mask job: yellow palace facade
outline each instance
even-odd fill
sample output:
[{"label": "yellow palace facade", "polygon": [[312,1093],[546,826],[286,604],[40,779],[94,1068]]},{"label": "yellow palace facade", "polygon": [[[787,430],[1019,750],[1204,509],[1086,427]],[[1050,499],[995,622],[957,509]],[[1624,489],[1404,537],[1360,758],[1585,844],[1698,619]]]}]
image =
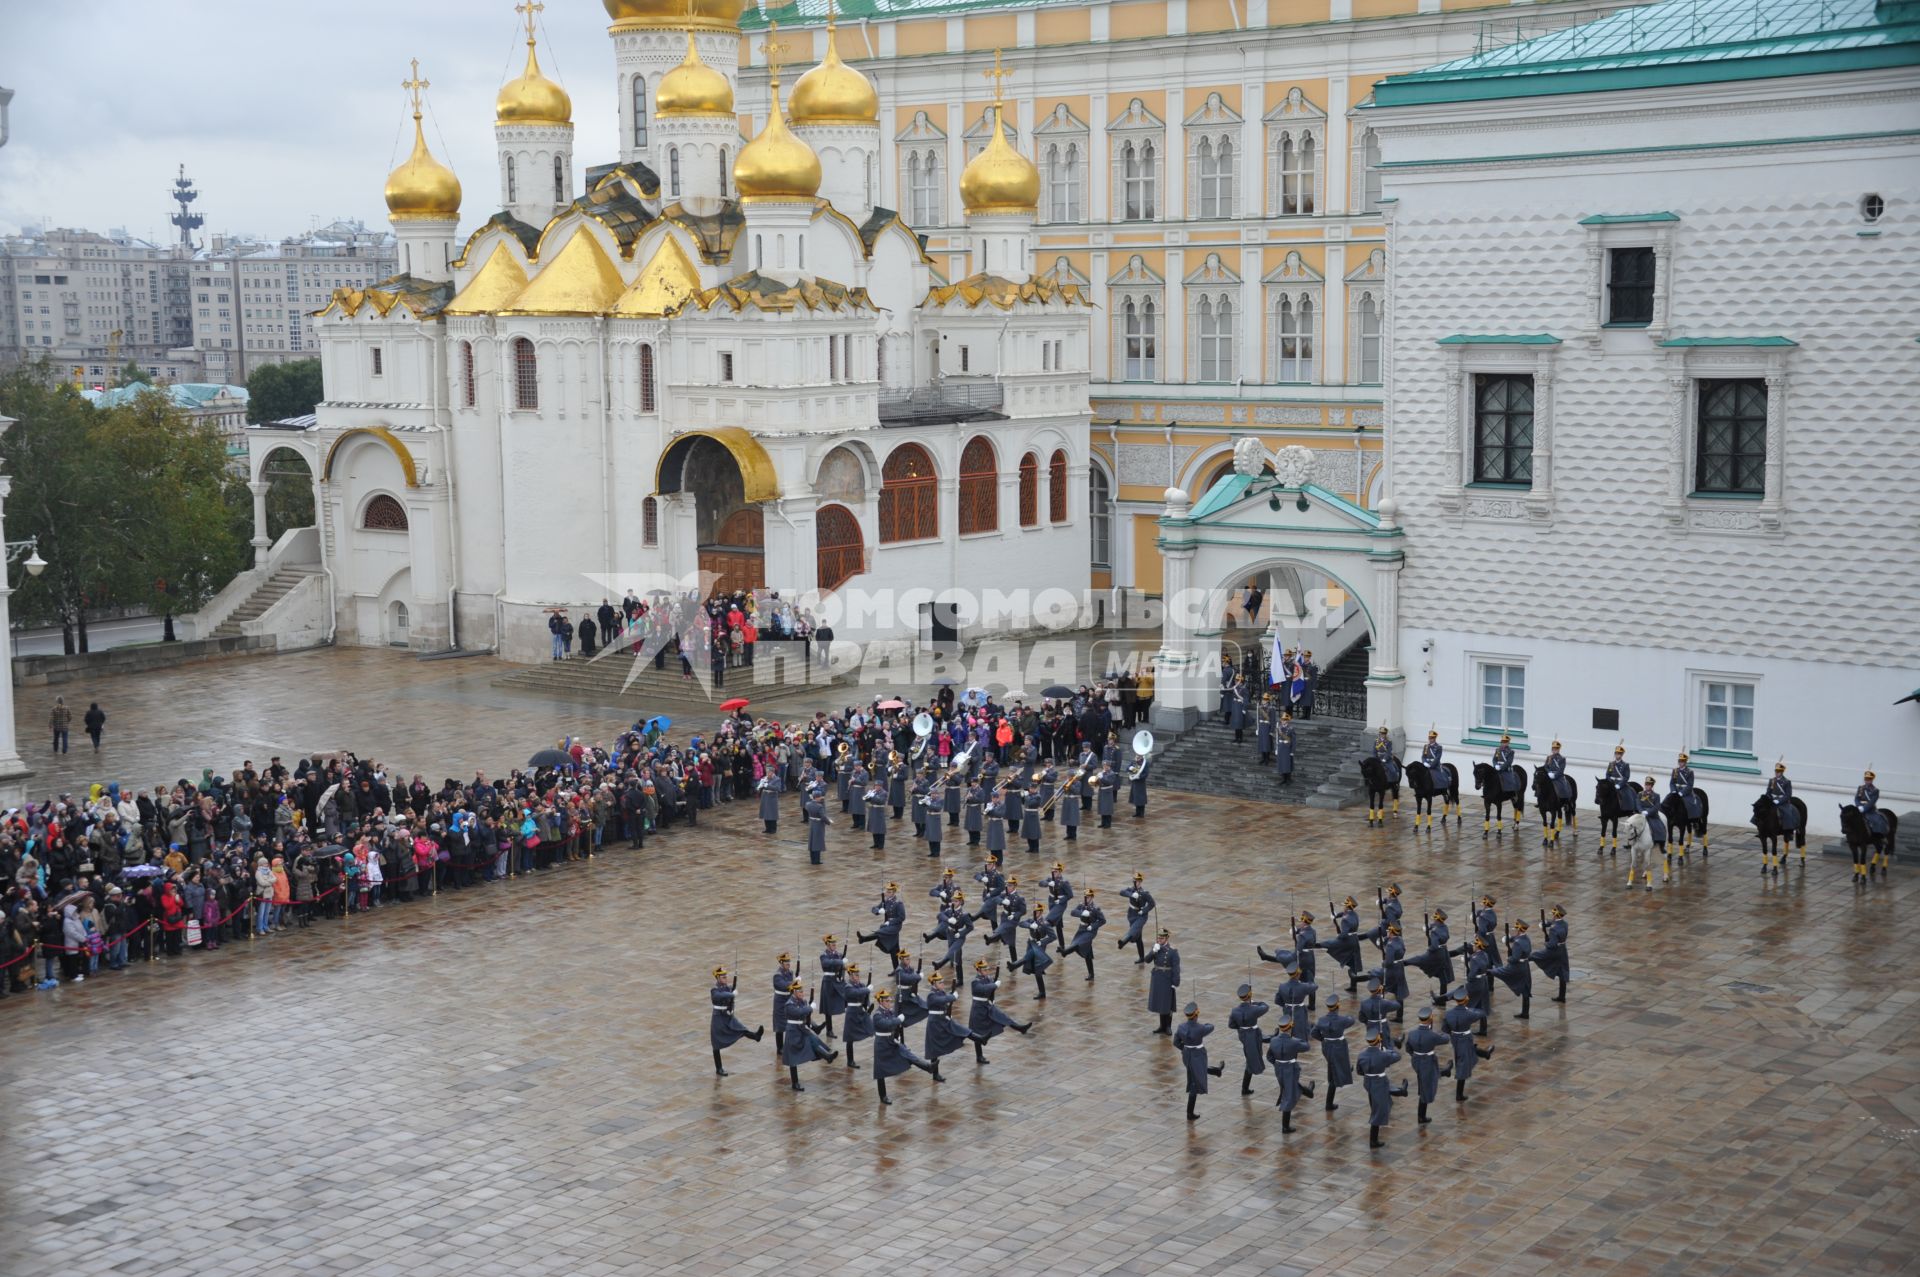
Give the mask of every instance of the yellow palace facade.
[{"label": "yellow palace facade", "polygon": [[1385,318],[1392,272],[1376,142],[1356,110],[1377,80],[1589,19],[1612,7],[1587,0],[1514,4],[1501,0],[1075,0],[1010,6],[985,0],[844,0],[829,31],[828,0],[802,0],[782,8],[748,9],[741,17],[741,134],[752,137],[766,116],[766,41],[777,38],[785,64],[807,65],[833,46],[872,80],[880,97],[880,153],[864,161],[873,203],[897,210],[948,279],[970,275],[958,176],[989,138],[995,50],[1003,51],[1008,124],[1042,175],[1033,267],[1088,290],[1096,303],[1091,351],[1093,583],[1160,592],[1156,523],[1169,485],[1197,495],[1231,465],[1233,439],[1253,434],[1271,449],[1300,443],[1314,452],[1313,481],[1370,507],[1380,485]]}]

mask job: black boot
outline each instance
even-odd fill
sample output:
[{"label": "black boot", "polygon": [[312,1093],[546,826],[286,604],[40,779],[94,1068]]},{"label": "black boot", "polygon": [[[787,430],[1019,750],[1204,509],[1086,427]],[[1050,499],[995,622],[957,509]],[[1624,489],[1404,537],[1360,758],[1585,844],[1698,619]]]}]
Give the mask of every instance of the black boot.
[{"label": "black boot", "polygon": [[1083,959],[1087,970],[1086,981],[1091,982],[1095,980],[1093,961],[1090,946],[1088,950],[1082,953]]},{"label": "black boot", "polygon": [[1243,1070],[1243,1078],[1241,1092],[1242,1096],[1251,1094],[1251,1080],[1254,1074],[1249,1070]]},{"label": "black boot", "polygon": [[793,1091],[798,1092],[804,1091],[806,1089],[800,1084],[797,1066],[789,1066],[790,1080],[790,1086]]},{"label": "black boot", "polygon": [[1310,1099],[1315,1097],[1316,1091],[1315,1084],[1308,1082],[1303,1082],[1298,1085],[1301,1093]]},{"label": "black boot", "polygon": [[1417,1124],[1427,1124],[1431,1121],[1428,1116],[1428,1104],[1423,1100],[1418,1106]]},{"label": "black boot", "polygon": [[939,1060],[935,1060],[931,1064],[930,1072],[933,1079],[936,1083],[943,1083],[945,1079],[940,1070]]},{"label": "black boot", "polygon": [[1223,1076],[1225,1065],[1221,1064],[1217,1065],[1209,1066],[1208,1073],[1214,1077],[1219,1077]]},{"label": "black boot", "polygon": [[846,1058],[846,1067],[850,1070],[854,1069],[856,1065],[855,1055],[852,1043],[848,1043],[845,1048]]},{"label": "black boot", "polygon": [[1566,979],[1563,977],[1558,980],[1558,991],[1556,995],[1552,1000],[1556,1002],[1564,1003],[1566,1001],[1567,983]]},{"label": "black boot", "polygon": [[759,1026],[752,1034],[752,1040],[759,1042],[763,1039],[766,1031],[765,1026]]},{"label": "black boot", "polygon": [[1156,1035],[1171,1035],[1171,1013],[1161,1013],[1159,1017],[1159,1026],[1155,1031]]},{"label": "black boot", "polygon": [[973,1044],[976,1056],[976,1063],[983,1065],[990,1062],[984,1054],[983,1048],[984,1044],[982,1040],[975,1040]]},{"label": "black boot", "polygon": [[1466,1098],[1466,1079],[1456,1079],[1456,1102],[1465,1102]]},{"label": "black boot", "polygon": [[1016,1023],[1012,1026],[1015,1030],[1023,1035],[1029,1034],[1033,1026],[1031,1021],[1024,1023]]},{"label": "black boot", "polygon": [[1034,996],[1034,1000],[1045,1000],[1047,995],[1044,976],[1036,973],[1034,977],[1037,985],[1037,992]]},{"label": "black boot", "polygon": [[1382,1146],[1382,1142],[1379,1133],[1380,1128],[1376,1123],[1370,1126],[1370,1137],[1369,1148],[1378,1148]]},{"label": "black boot", "polygon": [[1283,1111],[1283,1133],[1291,1133],[1293,1129],[1292,1124],[1290,1111]]},{"label": "black boot", "polygon": [[887,1094],[886,1081],[883,1079],[876,1079],[876,1083],[879,1100],[882,1105],[890,1105],[891,1102]]},{"label": "black boot", "polygon": [[1481,1059],[1486,1060],[1491,1059],[1497,1047],[1489,1047],[1485,1048],[1475,1047],[1475,1053]]},{"label": "black boot", "polygon": [[1197,1095],[1189,1090],[1187,1102],[1186,1117],[1189,1121],[1197,1120],[1198,1115],[1196,1109]]},{"label": "black boot", "polygon": [[924,1072],[935,1076],[937,1080],[944,1080],[938,1078],[938,1074],[937,1065],[923,1062],[918,1062],[913,1066]]},{"label": "black boot", "polygon": [[714,1048],[712,1052],[714,1065],[716,1076],[723,1077],[729,1076],[722,1065],[721,1053],[719,1048]]},{"label": "black boot", "polygon": [[765,828],[764,831],[766,835],[772,835],[776,833],[777,825],[777,821],[764,821]]},{"label": "black boot", "polygon": [[1326,1111],[1330,1113],[1336,1111],[1338,1106],[1336,1102],[1336,1098],[1338,1087],[1330,1083],[1329,1092],[1324,1106]]},{"label": "black boot", "polygon": [[1522,1000],[1522,1010],[1514,1017],[1518,1020],[1530,1020],[1530,995],[1523,995]]}]

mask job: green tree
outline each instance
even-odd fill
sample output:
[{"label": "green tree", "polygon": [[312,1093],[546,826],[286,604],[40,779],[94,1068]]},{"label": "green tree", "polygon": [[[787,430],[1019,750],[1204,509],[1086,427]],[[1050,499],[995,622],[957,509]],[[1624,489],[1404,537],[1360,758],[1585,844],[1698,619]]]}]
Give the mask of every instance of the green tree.
[{"label": "green tree", "polygon": [[311,359],[280,364],[267,364],[256,369],[249,378],[248,385],[250,400],[248,418],[251,423],[270,422],[312,413],[323,396],[320,361]]},{"label": "green tree", "polygon": [[135,361],[131,359],[115,373],[114,386],[128,386],[137,383],[150,384],[151,380]]},{"label": "green tree", "polygon": [[61,624],[66,652],[86,651],[85,609],[105,603],[109,547],[100,533],[109,516],[111,458],[95,456],[90,439],[99,413],[68,383],[51,381],[45,363],[19,368],[0,381],[0,415],[18,419],[0,445],[13,485],[7,508],[7,536],[14,540],[35,539],[48,568],[37,578],[16,570],[17,589],[12,600],[12,613],[21,624]]}]

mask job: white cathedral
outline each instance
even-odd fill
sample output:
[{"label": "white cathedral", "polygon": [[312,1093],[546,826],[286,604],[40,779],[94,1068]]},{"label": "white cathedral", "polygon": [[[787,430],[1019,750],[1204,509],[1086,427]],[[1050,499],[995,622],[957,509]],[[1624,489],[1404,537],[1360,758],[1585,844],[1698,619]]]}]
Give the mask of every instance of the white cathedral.
[{"label": "white cathedral", "polygon": [[[776,65],[770,116],[752,140],[742,139],[734,104],[742,0],[606,0],[622,111],[618,161],[587,168],[578,194],[570,97],[540,70],[528,4],[526,71],[499,91],[495,120],[501,209],[461,238],[461,183],[426,147],[415,71],[413,152],[385,183],[402,273],[368,290],[341,290],[318,318],[325,398],[297,442],[317,464],[318,553],[331,583],[327,627],[339,643],[480,649],[527,661],[546,654],[548,609],[596,604],[624,580],[665,577],[771,590],[823,604],[838,590],[920,592],[902,605],[840,618],[841,638],[911,635],[934,594],[1043,585],[1083,593],[1089,585],[1088,460],[1090,302],[1076,284],[1032,273],[1038,174],[1000,127],[962,176],[972,273],[954,282],[940,277],[911,226],[874,201],[879,101],[872,83],[833,52],[797,79],[783,108]],[[267,456],[294,441],[287,430],[262,429],[251,439],[257,511]]]}]

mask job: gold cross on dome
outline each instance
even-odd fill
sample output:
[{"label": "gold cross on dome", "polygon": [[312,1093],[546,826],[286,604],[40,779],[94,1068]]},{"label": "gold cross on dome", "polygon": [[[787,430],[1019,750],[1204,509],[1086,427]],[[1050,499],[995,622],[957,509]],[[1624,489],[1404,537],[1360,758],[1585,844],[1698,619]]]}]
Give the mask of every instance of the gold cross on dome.
[{"label": "gold cross on dome", "polygon": [[996,48],[994,58],[994,67],[981,73],[994,83],[994,99],[996,106],[1002,102],[1003,81],[1015,74],[1002,66],[1001,50]]},{"label": "gold cross on dome", "polygon": [[528,42],[532,43],[535,39],[535,27],[536,15],[544,10],[545,4],[538,0],[523,0],[515,6],[515,11],[524,15],[527,29]]},{"label": "gold cross on dome", "polygon": [[778,22],[768,22],[768,38],[762,42],[760,49],[767,61],[771,77],[777,81],[780,67],[780,60],[785,51],[783,42],[778,39]]},{"label": "gold cross on dome", "polygon": [[412,76],[408,81],[404,81],[401,87],[410,93],[414,117],[417,119],[421,118],[422,91],[431,86],[430,82],[420,78],[418,58],[411,59]]},{"label": "gold cross on dome", "polygon": [[827,28],[830,32],[835,28],[836,12],[836,6],[833,0],[827,0]]}]

